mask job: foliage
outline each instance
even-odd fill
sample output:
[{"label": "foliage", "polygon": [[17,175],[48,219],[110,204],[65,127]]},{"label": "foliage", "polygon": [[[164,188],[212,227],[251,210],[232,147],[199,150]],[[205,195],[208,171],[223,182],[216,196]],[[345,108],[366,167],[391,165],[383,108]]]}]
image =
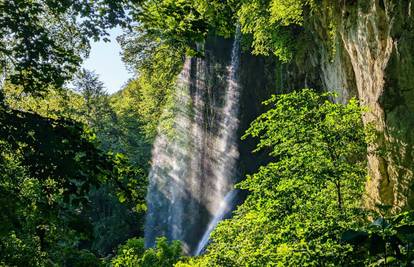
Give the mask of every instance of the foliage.
[{"label": "foliage", "polygon": [[242,33],[252,37],[251,47],[254,54],[268,55],[273,54],[283,61],[289,61],[298,43],[294,42],[301,33],[305,15],[317,7],[313,0],[291,0],[287,1],[273,0],[213,1],[198,0],[184,1],[173,1],[169,0],[159,1],[148,0],[143,2],[141,9],[134,16],[135,20],[139,21],[138,32],[141,39],[146,40],[148,44],[142,51],[154,49],[154,42],[172,48],[180,47],[190,55],[200,55],[201,51],[196,48],[196,43],[203,43],[208,33],[228,37],[233,34],[237,23],[241,26]]},{"label": "foliage", "polygon": [[343,233],[342,240],[354,246],[358,253],[361,265],[368,266],[411,266],[414,259],[414,214],[411,210],[410,212],[403,212],[399,214],[385,218],[386,217],[379,217],[368,225],[355,229],[351,229]]},{"label": "foliage", "polygon": [[[88,239],[87,246],[98,255],[104,256],[111,252],[120,243],[133,236],[142,234],[142,228],[145,210],[146,180],[147,175],[146,170],[149,147],[147,143],[141,146],[131,143],[135,140],[142,140],[136,129],[137,119],[126,121],[122,117],[117,117],[116,112],[111,105],[109,96],[103,90],[93,73],[88,73],[89,79],[78,80],[78,88],[82,95],[70,90],[58,90],[50,88],[47,95],[42,98],[23,93],[19,88],[11,85],[6,87],[6,102],[10,107],[24,111],[28,110],[54,119],[69,118],[84,123],[88,123],[91,129],[96,132],[95,140],[100,149],[107,151],[115,151],[110,155],[106,155],[113,165],[110,178],[100,183],[100,188],[91,188],[87,194],[88,203],[82,208],[81,216],[88,219],[90,225],[89,229],[91,233]],[[130,143],[122,141],[126,133],[130,136]],[[128,157],[118,153],[126,151],[133,161],[133,165]]]},{"label": "foliage", "polygon": [[[158,75],[159,72],[153,73],[155,75],[150,75],[147,70],[142,70],[143,74],[138,78],[132,81],[125,87],[123,91],[114,96],[114,102],[123,106],[121,110],[122,114],[125,118],[132,117],[139,117],[140,119],[141,127],[145,140],[150,141],[154,139],[157,133],[157,129],[162,120],[160,118],[167,119],[169,118],[163,118],[165,110],[173,105],[175,82],[175,78],[163,79],[163,75]],[[128,102],[124,102],[126,98]]]},{"label": "foliage", "polygon": [[166,43],[166,41],[147,32],[147,30],[138,26],[118,37],[118,40],[122,48],[122,59],[131,70],[141,75],[141,70],[145,69],[151,72],[162,69],[161,75],[168,75],[171,73],[176,73],[178,68],[180,67],[184,52],[184,48],[177,44],[173,45]]},{"label": "foliage", "polygon": [[31,1],[11,0],[0,0],[0,61],[2,72],[14,84],[22,86],[25,92],[37,92],[42,91],[49,85],[60,87],[78,68],[81,62],[81,55],[88,51],[88,38],[98,39],[106,34],[106,29],[115,25],[125,25],[127,19],[125,11],[132,4],[127,0],[119,1],[108,0],[90,1],[62,1],[40,0]]},{"label": "foliage", "polygon": [[[96,255],[105,256],[117,245],[133,235],[140,235],[145,206],[146,170],[149,145],[139,134],[130,134],[140,122],[130,121],[118,127],[117,114],[112,108],[110,98],[103,90],[103,86],[94,74],[86,71],[80,72],[77,84],[81,94],[62,89],[62,85],[77,71],[83,56],[88,54],[89,38],[98,39],[105,36],[107,29],[116,25],[128,26],[125,10],[132,10],[132,2],[137,5],[141,1],[52,1],[46,0],[24,1],[0,1],[0,80],[0,134],[1,158],[0,202],[5,211],[2,217],[0,241],[0,266],[100,266],[101,262]],[[131,165],[128,158],[116,153],[135,140],[143,146],[127,150],[134,159],[135,165]],[[104,210],[96,209],[103,203]]]},{"label": "foliage", "polygon": [[120,115],[126,117],[139,117],[142,131],[147,140],[153,140],[157,132],[159,122],[168,120],[168,118],[161,119],[165,110],[173,105],[176,82],[176,78],[181,70],[183,64],[184,52],[183,47],[170,45],[158,38],[154,39],[149,35],[144,32],[139,32],[141,28],[137,27],[132,35],[124,35],[121,39],[121,44],[123,48],[123,60],[137,73],[137,77],[129,82],[122,91],[113,96],[113,104],[116,105]]},{"label": "foliage", "polygon": [[63,263],[64,266],[83,267],[103,267],[104,265],[103,261],[98,258],[91,252],[87,250],[79,250],[71,248],[67,248],[65,251],[64,257],[65,259]]},{"label": "foliage", "polygon": [[128,156],[129,160],[136,166],[140,166],[146,169],[149,163],[151,148],[151,140],[146,133],[145,118],[140,117],[140,113],[143,109],[140,108],[142,103],[136,101],[136,93],[132,90],[128,89],[128,85],[126,88],[110,97],[110,104],[116,114],[116,123],[118,130],[117,135],[118,141],[111,144],[117,144],[112,149]]},{"label": "foliage", "polygon": [[69,201],[86,201],[85,197],[91,186],[96,186],[105,180],[112,168],[111,162],[107,158],[104,153],[96,148],[92,141],[94,137],[90,132],[85,132],[81,124],[63,119],[56,119],[45,118],[38,115],[26,112],[14,110],[1,106],[0,109],[0,139],[8,143],[13,149],[22,151],[23,159],[23,163],[29,167],[28,171],[36,178],[42,180],[46,180],[52,177],[62,188],[65,199]]},{"label": "foliage", "polygon": [[[77,251],[78,244],[90,238],[90,223],[82,219],[79,214],[83,207],[79,200],[79,193],[70,191],[62,180],[54,178],[48,168],[42,166],[43,162],[39,161],[39,170],[32,170],[36,163],[31,163],[24,145],[17,149],[9,145],[2,140],[0,144],[1,151],[0,160],[0,167],[3,171],[0,175],[0,202],[2,209],[0,232],[0,264],[7,266],[48,266],[56,264],[63,266],[68,259],[68,250],[84,255],[86,252]],[[98,259],[89,253],[88,262]],[[76,182],[76,177],[67,177],[67,181]],[[49,174],[46,178],[39,175],[42,171]],[[82,262],[84,257],[77,259],[78,264]],[[81,265],[71,264],[71,266],[83,266]],[[67,176],[75,175],[68,172]]]},{"label": "foliage", "polygon": [[75,90],[80,93],[84,100],[85,112],[84,116],[88,125],[92,127],[100,128],[102,122],[107,120],[106,116],[110,116],[112,111],[110,107],[107,95],[105,91],[103,82],[100,81],[98,76],[94,72],[83,69],[77,75],[74,81]]},{"label": "foliage", "polygon": [[182,45],[188,50],[194,50],[196,43],[203,41],[209,31],[214,31],[219,34],[229,36],[233,31],[232,14],[233,12],[232,5],[226,2],[234,3],[238,3],[234,1],[219,1],[193,0],[189,1],[181,0],[176,1],[168,0],[159,1],[147,0],[142,4],[142,8],[135,14],[134,18],[141,23],[146,32],[154,37],[157,37],[174,46],[178,45]]},{"label": "foliage", "polygon": [[0,264],[4,265],[8,264],[13,265],[18,265],[18,263],[24,263],[30,266],[39,266],[35,259],[41,263],[44,259],[44,255],[40,250],[40,240],[35,237],[36,228],[34,227],[41,214],[36,211],[39,204],[43,201],[47,203],[47,199],[40,197],[41,187],[38,181],[30,177],[24,167],[21,166],[21,158],[16,157],[4,142],[0,142],[0,167],[2,171],[0,174],[0,202],[2,209],[0,231]]},{"label": "foliage", "polygon": [[[88,248],[101,256],[107,255],[121,242],[132,236],[141,234],[145,209],[146,181],[146,173],[140,165],[131,166],[127,157],[117,153],[110,155],[96,148],[96,136],[89,130],[85,130],[81,122],[90,122],[91,128],[103,131],[116,125],[111,125],[106,114],[116,113],[110,109],[109,98],[104,94],[89,94],[89,110],[84,98],[71,91],[50,89],[47,98],[40,98],[23,93],[19,88],[11,85],[7,87],[6,101],[11,107],[2,106],[0,122],[1,138],[18,155],[22,155],[21,163],[39,187],[39,193],[46,198],[36,210],[42,211],[38,216],[32,211],[26,211],[27,215],[38,217],[40,226],[32,225],[22,229],[22,233],[15,233],[15,228],[20,229],[19,225],[12,226],[5,236],[5,248],[11,250],[10,255],[27,255],[18,262],[34,261],[28,265],[42,264],[42,258],[75,266],[79,263],[69,263],[73,259],[87,257],[89,261],[94,259],[86,255],[94,255],[81,252],[78,248]],[[32,230],[40,227],[50,230],[43,233],[53,249],[45,252],[35,247],[38,234]],[[16,251],[17,249],[38,251],[42,256]],[[11,210],[8,215],[13,214],[17,201],[11,203]],[[50,117],[44,117],[24,110],[30,110]],[[69,253],[65,246],[76,247]],[[60,248],[55,245],[56,241],[64,245]],[[65,118],[75,119],[80,122],[74,122]],[[111,140],[99,139],[108,142]],[[98,133],[98,138],[103,135]],[[21,109],[16,110],[10,107]]]},{"label": "foliage", "polygon": [[237,17],[241,27],[242,33],[252,35],[252,48],[254,54],[268,55],[273,54],[283,61],[289,61],[292,57],[297,45],[301,45],[295,41],[302,32],[301,26],[304,20],[304,14],[306,10],[312,9],[316,6],[313,0],[291,0],[287,1],[273,0],[268,0],[264,1],[258,0],[247,0],[242,2],[237,12]]},{"label": "foliage", "polygon": [[132,237],[143,235],[143,228],[146,209],[146,205],[145,200],[147,184],[147,173],[141,168],[137,166],[131,165],[127,158],[121,154],[116,154],[111,157],[114,164],[113,177],[100,187],[91,190],[88,196],[90,201],[82,215],[90,219],[93,233],[90,243],[90,250],[100,256],[106,256],[111,253],[119,244]]},{"label": "foliage", "polygon": [[22,87],[11,85],[8,82],[4,88],[5,98],[5,104],[13,109],[35,113],[47,118],[56,119],[63,118],[67,120],[75,121],[83,124],[87,124],[88,128],[92,130],[96,137],[95,139],[102,150],[125,154],[129,160],[136,166],[142,168],[146,168],[149,157],[150,147],[149,141],[143,134],[144,129],[142,119],[137,118],[135,110],[139,110],[138,103],[130,101],[133,98],[123,93],[121,99],[118,95],[110,96],[106,93],[96,74],[95,73],[84,70],[84,78],[81,73],[74,84],[76,85],[76,91],[68,89],[57,89],[50,86],[44,95],[40,96],[33,94],[23,92]]},{"label": "foliage", "polygon": [[100,148],[106,151],[120,152],[119,139],[122,135],[121,129],[118,126],[118,119],[115,111],[110,102],[110,97],[106,92],[103,84],[99,79],[98,75],[91,71],[85,70],[81,70],[77,75],[74,81],[75,90],[78,92],[83,99],[83,105],[81,109],[82,113],[82,121],[86,123],[96,134],[97,138],[100,142]]},{"label": "foliage", "polygon": [[365,135],[361,120],[361,108],[356,100],[352,100],[346,105],[331,103],[329,94],[318,94],[311,90],[306,89],[299,92],[276,96],[265,102],[271,109],[258,117],[247,131],[245,137],[251,136],[259,139],[256,151],[266,151],[274,159],[268,165],[261,167],[257,173],[249,176],[237,186],[250,192],[246,200],[237,210],[233,218],[221,223],[212,235],[212,242],[209,246],[205,255],[190,264],[194,266],[335,266],[352,263],[353,247],[341,242],[341,234],[348,228],[359,225],[365,221],[363,211],[359,209],[366,172],[365,154],[366,150]]},{"label": "foliage", "polygon": [[124,245],[120,246],[116,257],[112,259],[112,265],[115,267],[130,267],[134,266],[141,267],[150,267],[154,266],[167,267],[173,266],[180,259],[181,255],[181,247],[180,242],[174,241],[169,244],[166,238],[159,238],[156,242],[156,248],[151,248],[146,250],[144,246],[144,239],[134,239],[136,238],[128,240]]},{"label": "foliage", "polygon": [[[110,252],[117,244],[133,234],[141,234],[139,226],[143,224],[143,215],[145,211],[146,175],[141,169],[131,167],[126,158],[120,155],[108,156],[93,145],[78,124],[69,121],[48,119],[33,114],[9,110],[2,112],[0,138],[7,148],[20,160],[15,164],[12,157],[6,156],[8,166],[3,164],[2,168],[5,172],[1,180],[2,208],[7,210],[2,225],[1,246],[3,250],[1,260],[7,264],[37,266],[43,266],[42,259],[57,262],[65,262],[69,256],[80,252],[75,250],[68,255],[66,247],[80,248],[89,246],[100,255]],[[11,113],[19,114],[7,117]],[[105,209],[100,211],[103,204]],[[124,202],[124,206],[118,202]],[[95,192],[104,193],[100,195]]]},{"label": "foliage", "polygon": [[[187,13],[195,8],[193,1],[161,1],[161,3],[155,3],[155,1],[147,1],[142,16],[159,16],[147,22],[142,22],[131,31],[118,38],[123,49],[122,55],[124,62],[137,74],[136,78],[130,81],[121,92],[114,96],[114,102],[119,104],[124,111],[129,113],[129,116],[134,115],[140,118],[142,125],[143,133],[148,140],[153,140],[156,134],[160,122],[164,121],[168,121],[169,118],[163,118],[165,111],[171,108],[174,104],[174,96],[177,77],[182,68],[186,52],[187,53],[195,47],[194,40],[185,40],[184,36],[177,33],[183,40],[181,41],[174,40],[172,36],[160,33],[169,25],[164,25],[167,17],[173,20],[177,19],[177,23],[181,23],[177,17],[181,16],[192,15]],[[166,11],[171,13],[161,15],[157,13]],[[151,9],[152,11],[145,10],[145,8]],[[183,32],[187,29],[183,26]],[[160,12],[164,7],[166,10]],[[173,12],[176,8],[179,11]]]},{"label": "foliage", "polygon": [[85,103],[82,96],[70,90],[58,89],[51,87],[46,89],[46,94],[39,96],[35,94],[25,93],[22,87],[6,83],[3,89],[5,100],[5,104],[9,107],[16,110],[25,111],[53,119],[64,118],[68,120],[75,121],[86,124],[85,111],[84,112]]},{"label": "foliage", "polygon": [[229,37],[234,33],[236,23],[240,24],[242,33],[251,38],[251,46],[253,54],[269,55],[273,54],[283,61],[289,61],[292,57],[294,52],[301,44],[296,42],[303,33],[303,24],[305,16],[317,7],[314,0],[292,0],[286,1],[274,0],[212,1],[199,0],[185,1],[173,1],[169,0],[159,1],[148,0],[144,2],[134,18],[139,22],[138,31],[142,39],[150,40],[142,51],[147,51],[154,48],[154,43],[165,45],[171,48],[180,47],[190,55],[199,55],[204,51],[198,51],[196,44],[204,41],[208,33]]}]

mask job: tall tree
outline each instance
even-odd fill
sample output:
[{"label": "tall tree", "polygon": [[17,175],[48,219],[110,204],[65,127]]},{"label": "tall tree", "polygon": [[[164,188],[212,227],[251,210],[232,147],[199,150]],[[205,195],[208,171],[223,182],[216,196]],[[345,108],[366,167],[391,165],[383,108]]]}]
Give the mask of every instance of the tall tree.
[{"label": "tall tree", "polygon": [[[108,119],[116,120],[115,115],[112,111],[109,101],[109,97],[105,90],[103,82],[99,81],[99,76],[94,72],[83,69],[77,75],[74,81],[75,89],[78,93],[79,92],[84,99],[85,111],[85,117],[89,126],[93,128],[100,128]],[[108,115],[111,118],[107,118]]]},{"label": "tall tree", "polygon": [[351,245],[341,243],[341,233],[351,226],[357,225],[365,220],[359,208],[366,176],[366,154],[365,133],[361,120],[361,109],[357,101],[352,100],[346,105],[331,103],[329,94],[320,95],[307,89],[284,95],[274,96],[266,102],[270,109],[255,120],[244,137],[258,138],[257,151],[267,151],[273,159],[268,165],[261,167],[257,173],[248,176],[237,187],[251,192],[246,200],[237,210],[234,217],[220,224],[213,234],[211,245],[207,249],[206,255],[189,264],[196,266],[335,266],[353,262]]}]

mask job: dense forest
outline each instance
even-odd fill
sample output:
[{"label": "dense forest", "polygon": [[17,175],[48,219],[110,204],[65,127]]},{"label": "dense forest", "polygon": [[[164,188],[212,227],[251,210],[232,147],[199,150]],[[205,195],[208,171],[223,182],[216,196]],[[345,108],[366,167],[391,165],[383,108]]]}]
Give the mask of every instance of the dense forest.
[{"label": "dense forest", "polygon": [[[0,253],[0,266],[179,266],[414,266],[414,45],[414,1],[379,0],[112,0],[0,0]],[[122,48],[122,60],[135,76],[119,92],[108,94],[97,73],[82,68],[82,63],[89,57],[92,41],[108,41],[109,31],[117,27],[124,31],[117,39]]]}]

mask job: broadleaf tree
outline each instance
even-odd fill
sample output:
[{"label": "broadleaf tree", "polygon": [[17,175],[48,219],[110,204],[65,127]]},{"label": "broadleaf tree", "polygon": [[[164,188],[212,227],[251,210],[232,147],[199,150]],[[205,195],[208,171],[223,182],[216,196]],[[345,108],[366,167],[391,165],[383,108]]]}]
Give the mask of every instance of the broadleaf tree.
[{"label": "broadleaf tree", "polygon": [[212,235],[212,239],[205,256],[177,266],[336,266],[354,261],[352,246],[341,242],[341,233],[349,227],[361,224],[365,221],[364,211],[360,209],[364,183],[366,179],[366,133],[361,121],[362,108],[354,98],[346,105],[332,102],[330,93],[321,94],[309,89],[275,96],[264,103],[270,108],[253,122],[243,138],[253,137],[259,141],[255,151],[266,151],[272,159],[270,163],[262,167],[254,174],[250,175],[236,187],[250,192],[245,202],[236,210],[233,218],[220,223]]}]

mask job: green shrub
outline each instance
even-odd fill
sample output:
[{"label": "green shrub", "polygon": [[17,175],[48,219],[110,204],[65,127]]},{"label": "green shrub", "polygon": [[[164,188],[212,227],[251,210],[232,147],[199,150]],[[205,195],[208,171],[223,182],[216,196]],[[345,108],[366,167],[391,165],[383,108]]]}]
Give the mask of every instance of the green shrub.
[{"label": "green shrub", "polygon": [[129,240],[123,245],[119,247],[117,254],[112,261],[112,266],[117,267],[151,267],[155,266],[164,267],[168,267],[172,266],[177,262],[178,262],[181,256],[181,246],[180,242],[176,241],[169,243],[166,238],[161,238],[157,239],[156,246],[157,247],[153,248],[145,249],[144,241],[145,240],[141,239],[134,238]]}]

